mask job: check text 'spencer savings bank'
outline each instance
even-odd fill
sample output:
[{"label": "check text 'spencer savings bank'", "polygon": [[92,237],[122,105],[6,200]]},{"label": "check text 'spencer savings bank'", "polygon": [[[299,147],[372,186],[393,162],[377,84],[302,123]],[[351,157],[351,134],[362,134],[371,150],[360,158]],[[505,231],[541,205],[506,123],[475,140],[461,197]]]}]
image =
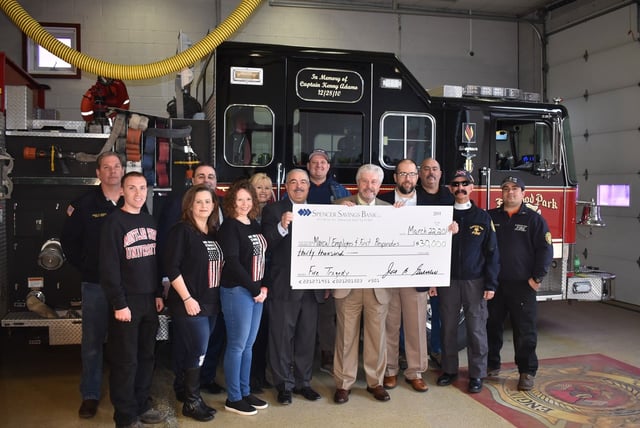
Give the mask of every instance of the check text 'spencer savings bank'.
[{"label": "check text 'spencer savings bank'", "polygon": [[266,172],[280,184],[286,171],[296,167],[305,168],[310,153],[315,149],[323,149],[330,155],[334,177],[353,191],[356,169],[364,163],[377,163],[385,170],[385,191],[393,188],[393,169],[399,160],[410,157],[419,165],[425,157],[434,157],[442,164],[444,178],[454,169],[464,168],[473,174],[477,187],[472,195],[477,205],[492,208],[501,203],[500,183],[506,175],[521,176],[527,185],[525,202],[537,206],[549,224],[554,245],[553,265],[538,294],[540,300],[575,298],[567,287],[571,275],[576,233],[576,181],[568,114],[563,105],[539,103],[539,94],[523,92],[517,89],[479,86],[444,86],[428,93],[394,54],[224,42],[217,50],[212,64],[215,89],[215,107],[207,112],[214,120],[210,158],[217,170],[219,186],[223,189],[234,179],[260,171]]}]

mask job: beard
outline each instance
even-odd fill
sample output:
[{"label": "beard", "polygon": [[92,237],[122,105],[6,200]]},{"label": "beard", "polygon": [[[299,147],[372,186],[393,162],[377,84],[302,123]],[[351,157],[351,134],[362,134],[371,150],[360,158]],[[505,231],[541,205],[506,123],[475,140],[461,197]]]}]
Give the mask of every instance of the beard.
[{"label": "beard", "polygon": [[407,184],[409,185],[402,186],[398,186],[397,188],[399,192],[400,193],[406,195],[412,194],[414,192],[415,188],[415,186],[411,184]]}]

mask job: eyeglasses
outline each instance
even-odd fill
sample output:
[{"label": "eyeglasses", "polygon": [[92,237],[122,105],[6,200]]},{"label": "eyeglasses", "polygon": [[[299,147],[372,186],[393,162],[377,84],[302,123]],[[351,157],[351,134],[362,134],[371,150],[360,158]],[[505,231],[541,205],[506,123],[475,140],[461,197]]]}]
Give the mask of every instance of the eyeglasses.
[{"label": "eyeglasses", "polygon": [[450,183],[450,186],[453,187],[467,186],[471,183],[468,181],[455,181]]},{"label": "eyeglasses", "polygon": [[418,173],[416,172],[398,172],[400,173],[395,173],[400,177],[404,177],[402,178],[409,177],[413,178],[418,176]]}]

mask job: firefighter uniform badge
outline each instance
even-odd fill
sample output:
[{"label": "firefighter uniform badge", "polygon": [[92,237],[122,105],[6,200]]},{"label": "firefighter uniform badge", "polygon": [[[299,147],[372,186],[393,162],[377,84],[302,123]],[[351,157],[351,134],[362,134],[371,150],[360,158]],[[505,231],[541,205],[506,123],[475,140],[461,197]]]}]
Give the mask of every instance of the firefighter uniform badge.
[{"label": "firefighter uniform badge", "polygon": [[550,232],[546,232],[545,235],[545,240],[549,246],[550,245],[552,244],[552,237]]}]

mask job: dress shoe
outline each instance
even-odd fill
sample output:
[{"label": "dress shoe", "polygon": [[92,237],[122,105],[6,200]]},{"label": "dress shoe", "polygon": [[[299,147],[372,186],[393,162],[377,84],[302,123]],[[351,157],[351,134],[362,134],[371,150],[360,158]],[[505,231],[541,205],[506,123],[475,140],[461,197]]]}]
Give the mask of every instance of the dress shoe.
[{"label": "dress shoe", "polygon": [[367,391],[373,395],[376,400],[381,401],[389,401],[390,397],[386,390],[385,390],[383,386],[379,385],[372,387],[367,386]]},{"label": "dress shoe", "polygon": [[451,384],[456,380],[458,376],[457,373],[454,374],[444,373],[438,377],[437,381],[437,385],[440,386],[447,386]]},{"label": "dress shoe", "polygon": [[383,383],[384,388],[387,389],[392,389],[396,387],[397,385],[397,375],[393,375],[391,376],[384,376]]},{"label": "dress shoe", "polygon": [[278,392],[277,399],[278,403],[285,405],[291,404],[292,402],[292,392],[289,390],[281,390],[279,391]]},{"label": "dress shoe", "polygon": [[87,399],[82,401],[81,405],[78,412],[80,418],[84,418],[86,419],[94,417],[96,415],[99,401],[94,399]]},{"label": "dress shoe", "polygon": [[336,389],[334,396],[334,402],[338,404],[343,404],[349,401],[349,398],[350,390],[340,389]]},{"label": "dress shoe", "polygon": [[528,391],[532,389],[534,385],[534,376],[530,374],[525,373],[521,373],[519,379],[518,386],[517,384],[517,389],[520,391]]},{"label": "dress shoe", "polygon": [[309,386],[305,386],[307,387],[297,388],[293,389],[293,393],[301,395],[306,399],[310,401],[315,401],[321,398],[320,394],[319,394]]},{"label": "dress shoe", "polygon": [[429,388],[423,380],[422,378],[418,378],[416,379],[405,379],[407,383],[411,385],[414,390],[418,392],[424,392],[428,391]]},{"label": "dress shoe", "polygon": [[468,392],[471,393],[478,393],[482,390],[483,384],[483,382],[481,378],[471,378],[469,379]]}]

